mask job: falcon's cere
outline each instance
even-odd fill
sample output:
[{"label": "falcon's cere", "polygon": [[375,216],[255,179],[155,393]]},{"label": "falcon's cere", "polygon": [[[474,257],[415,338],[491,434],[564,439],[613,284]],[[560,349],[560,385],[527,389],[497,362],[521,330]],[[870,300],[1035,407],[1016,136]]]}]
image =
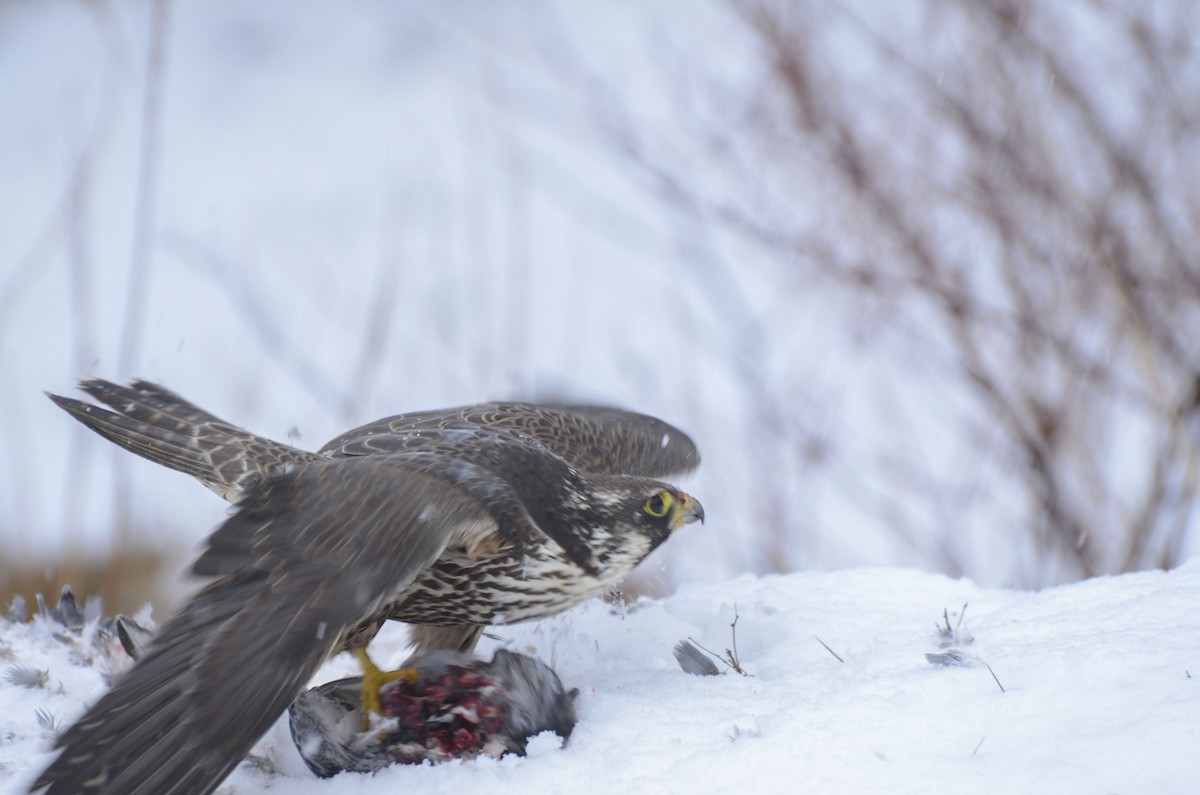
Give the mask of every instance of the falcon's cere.
[{"label": "falcon's cere", "polygon": [[61,753],[33,786],[48,793],[211,793],[303,689],[321,662],[339,651],[354,651],[364,663],[363,704],[379,712],[382,678],[366,656],[366,646],[388,618],[414,624],[415,657],[439,649],[469,653],[486,625],[546,617],[608,590],[677,529],[705,516],[697,499],[656,479],[690,471],[700,463],[695,445],[682,431],[651,417],[609,408],[497,403],[394,416],[349,431],[313,453],[272,441],[227,423],[160,387],[141,380],[125,386],[90,378],[80,388],[111,409],[51,394],[50,399],[88,427],[130,451],[195,477],[238,507],[212,535],[192,571],[216,578],[163,627],[131,670],[58,740]]}]

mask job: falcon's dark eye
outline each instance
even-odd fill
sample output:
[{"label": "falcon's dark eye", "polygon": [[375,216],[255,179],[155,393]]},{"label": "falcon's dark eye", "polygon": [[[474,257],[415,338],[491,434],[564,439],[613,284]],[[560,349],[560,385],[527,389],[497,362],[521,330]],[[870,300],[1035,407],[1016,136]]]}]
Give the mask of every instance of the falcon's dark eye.
[{"label": "falcon's dark eye", "polygon": [[674,497],[669,491],[660,491],[646,501],[642,508],[645,513],[654,518],[661,518],[666,516],[674,502]]}]

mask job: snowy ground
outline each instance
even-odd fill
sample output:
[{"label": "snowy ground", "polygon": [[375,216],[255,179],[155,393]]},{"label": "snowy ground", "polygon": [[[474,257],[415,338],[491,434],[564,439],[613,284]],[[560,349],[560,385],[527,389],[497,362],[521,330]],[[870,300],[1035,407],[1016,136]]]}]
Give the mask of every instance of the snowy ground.
[{"label": "snowy ground", "polygon": [[[270,791],[296,793],[623,792],[749,793],[818,792],[1193,793],[1200,771],[1196,749],[1200,734],[1200,558],[1176,570],[1099,579],[1036,593],[984,589],[968,581],[897,569],[869,569],[732,580],[721,585],[687,586],[669,598],[618,609],[597,601],[538,624],[498,629],[499,641],[552,662],[567,685],[580,688],[578,727],[565,748],[548,735],[532,742],[529,757],[388,769],[373,777],[351,774],[318,781],[304,768],[281,721],[255,749],[268,764],[242,765],[219,791],[225,795]],[[100,672],[77,657],[78,643],[54,639],[52,626],[39,620],[23,624],[0,619],[0,791],[18,793],[51,758],[53,731],[38,724],[37,709],[68,722],[103,691]],[[670,650],[687,635],[719,653],[729,645],[736,604],[739,660],[751,676],[697,677],[680,672]],[[16,662],[49,672],[44,687],[22,687],[7,682],[3,672]],[[382,635],[373,648],[381,662],[397,662],[403,655],[403,630]],[[342,655],[320,671],[320,681],[354,673],[354,662]],[[959,643],[946,649],[935,631],[947,608]],[[966,664],[946,667],[929,662],[925,654],[957,651]],[[969,602],[961,626],[956,614]]]}]

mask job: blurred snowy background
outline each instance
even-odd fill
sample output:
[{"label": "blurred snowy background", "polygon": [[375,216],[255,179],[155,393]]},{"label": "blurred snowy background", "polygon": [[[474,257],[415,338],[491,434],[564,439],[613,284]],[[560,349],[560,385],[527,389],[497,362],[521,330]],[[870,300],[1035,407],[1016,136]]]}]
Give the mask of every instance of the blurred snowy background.
[{"label": "blurred snowy background", "polygon": [[881,564],[911,566],[997,585],[1035,587],[1113,572],[1178,565],[1196,550],[1200,374],[1200,8],[1189,2],[934,0],[902,4],[801,2],[281,2],[7,0],[0,8],[0,594],[56,590],[63,580],[124,610],[175,599],[179,571],[225,512],[222,501],[185,477],[134,458],[78,426],[43,397],[42,390],[71,394],[76,377],[152,378],[235,424],[312,449],[349,427],[393,413],[498,398],[597,401],[655,413],[693,434],[706,460],[684,487],[704,500],[709,524],[685,531],[647,564],[630,589],[655,593],[736,574]]}]

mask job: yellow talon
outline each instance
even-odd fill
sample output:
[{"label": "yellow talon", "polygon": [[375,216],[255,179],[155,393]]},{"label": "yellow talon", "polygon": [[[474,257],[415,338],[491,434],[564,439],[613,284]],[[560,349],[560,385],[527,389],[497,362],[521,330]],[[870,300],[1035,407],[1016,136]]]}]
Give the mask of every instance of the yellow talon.
[{"label": "yellow talon", "polygon": [[380,689],[390,682],[399,680],[409,684],[417,683],[420,678],[418,668],[404,667],[390,671],[383,671],[371,660],[365,647],[354,649],[354,655],[359,661],[363,671],[363,680],[361,694],[361,701],[363,710],[363,730],[369,729],[370,723],[370,713],[382,715],[382,704],[380,696]]}]

